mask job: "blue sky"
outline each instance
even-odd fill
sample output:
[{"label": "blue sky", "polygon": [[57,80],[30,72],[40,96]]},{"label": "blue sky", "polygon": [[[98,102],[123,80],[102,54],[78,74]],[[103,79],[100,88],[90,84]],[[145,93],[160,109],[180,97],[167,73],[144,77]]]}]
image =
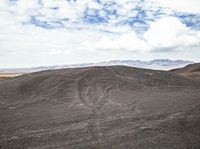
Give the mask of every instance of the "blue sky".
[{"label": "blue sky", "polygon": [[46,65],[52,65],[94,62],[105,61],[117,59],[125,60],[126,59],[133,59],[148,60],[160,58],[179,59],[191,60],[200,62],[200,0],[118,0],[0,0],[0,7],[0,67],[28,67]]}]

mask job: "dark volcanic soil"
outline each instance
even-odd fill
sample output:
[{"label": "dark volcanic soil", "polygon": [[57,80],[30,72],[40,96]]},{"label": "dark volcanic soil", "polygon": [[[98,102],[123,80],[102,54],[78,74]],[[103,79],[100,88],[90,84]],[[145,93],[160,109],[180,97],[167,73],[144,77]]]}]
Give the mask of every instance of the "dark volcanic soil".
[{"label": "dark volcanic soil", "polygon": [[200,82],[200,63],[194,63],[196,64],[192,64],[185,66],[186,67],[171,70],[171,71],[181,75],[188,78],[195,80],[199,80]]},{"label": "dark volcanic soil", "polygon": [[200,82],[185,78],[172,72],[158,71],[120,66],[111,66],[109,67],[97,67],[73,69],[54,70],[35,73],[0,81],[0,149],[101,149],[200,149]]}]

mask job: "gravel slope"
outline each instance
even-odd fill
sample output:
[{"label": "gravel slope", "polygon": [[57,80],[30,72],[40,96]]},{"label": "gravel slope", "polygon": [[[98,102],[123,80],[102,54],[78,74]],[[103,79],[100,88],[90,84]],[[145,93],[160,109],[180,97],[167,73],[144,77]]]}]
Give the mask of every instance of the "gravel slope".
[{"label": "gravel slope", "polygon": [[186,66],[182,68],[176,69],[171,70],[171,71],[181,75],[188,78],[195,80],[200,81],[200,63],[195,63],[197,64],[191,64]]},{"label": "gravel slope", "polygon": [[143,69],[120,66],[109,66],[107,67],[96,67],[56,70],[33,73],[0,81],[0,146],[4,149],[56,149],[134,149],[200,149],[200,82],[183,77],[172,72]]}]

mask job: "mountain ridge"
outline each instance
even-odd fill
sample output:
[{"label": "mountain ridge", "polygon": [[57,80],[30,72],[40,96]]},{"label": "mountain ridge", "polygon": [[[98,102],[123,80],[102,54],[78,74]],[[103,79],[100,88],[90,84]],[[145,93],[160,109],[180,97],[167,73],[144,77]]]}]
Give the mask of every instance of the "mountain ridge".
[{"label": "mountain ridge", "polygon": [[145,68],[160,70],[169,70],[171,69],[183,67],[189,64],[191,64],[196,63],[192,61],[180,60],[161,59],[155,59],[150,61],[132,60],[114,60],[102,62],[94,63],[87,63],[77,64],[61,65],[49,66],[45,66],[26,68],[0,68],[0,73],[27,73],[40,71],[45,70],[55,69],[68,68],[79,68],[83,67],[100,66],[104,66],[121,65],[134,67]]}]

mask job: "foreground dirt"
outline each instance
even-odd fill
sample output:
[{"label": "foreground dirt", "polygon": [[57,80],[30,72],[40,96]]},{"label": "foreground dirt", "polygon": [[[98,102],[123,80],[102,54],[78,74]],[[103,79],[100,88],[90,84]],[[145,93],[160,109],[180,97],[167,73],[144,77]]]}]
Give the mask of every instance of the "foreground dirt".
[{"label": "foreground dirt", "polygon": [[68,69],[38,72],[0,81],[0,146],[4,149],[70,149],[169,149],[200,149],[200,82],[189,79],[178,75],[172,72],[158,71],[120,66],[111,66],[109,67],[97,67],[74,69]]}]

